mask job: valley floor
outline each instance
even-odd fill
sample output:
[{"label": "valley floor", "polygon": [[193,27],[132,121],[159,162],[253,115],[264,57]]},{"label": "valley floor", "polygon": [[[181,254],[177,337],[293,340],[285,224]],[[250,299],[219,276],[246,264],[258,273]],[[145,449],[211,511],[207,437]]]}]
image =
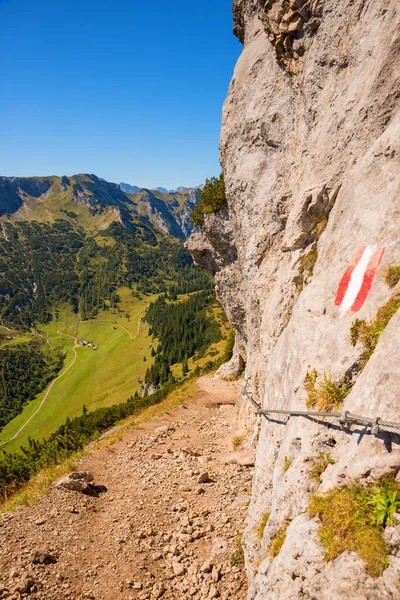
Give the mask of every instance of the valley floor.
[{"label": "valley floor", "polygon": [[[95,498],[58,488],[54,489],[34,506],[0,517],[0,598],[19,598],[28,581],[29,598],[53,599],[140,600],[162,598],[166,600],[203,600],[215,598],[242,600],[246,599],[246,579],[240,553],[240,534],[244,530],[253,471],[251,460],[242,453],[233,451],[232,441],[235,427],[235,402],[238,392],[239,382],[222,382],[209,376],[200,379],[198,391],[180,407],[170,411],[126,435],[113,445],[92,452],[79,463],[78,470],[92,471],[97,485],[106,486],[108,491]],[[39,549],[55,558],[53,564],[33,564],[33,556]]]}]

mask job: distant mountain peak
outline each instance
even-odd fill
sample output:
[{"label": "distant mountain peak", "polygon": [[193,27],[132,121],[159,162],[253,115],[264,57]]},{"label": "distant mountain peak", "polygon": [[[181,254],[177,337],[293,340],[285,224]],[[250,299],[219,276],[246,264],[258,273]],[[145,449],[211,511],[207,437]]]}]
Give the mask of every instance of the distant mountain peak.
[{"label": "distant mountain peak", "polygon": [[187,192],[194,189],[195,190],[202,189],[204,185],[199,185],[190,187],[184,186],[179,186],[175,189],[168,189],[164,187],[160,186],[153,188],[137,187],[139,186],[128,184],[130,183],[120,182],[119,187],[126,193],[131,194],[136,193],[144,189],[149,189],[163,193],[176,194]]},{"label": "distant mountain peak", "polygon": [[141,190],[142,188],[139,187],[134,185],[131,185],[127,183],[121,182],[119,185],[119,186],[123,192],[130,194],[136,193],[137,192]]}]

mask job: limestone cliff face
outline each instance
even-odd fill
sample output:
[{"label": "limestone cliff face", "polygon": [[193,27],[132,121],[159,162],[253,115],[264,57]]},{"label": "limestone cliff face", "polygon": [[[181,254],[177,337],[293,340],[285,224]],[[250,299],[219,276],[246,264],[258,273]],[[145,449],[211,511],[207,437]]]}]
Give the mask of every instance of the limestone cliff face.
[{"label": "limestone cliff face", "polygon": [[[228,197],[228,209],[206,218],[205,228],[188,242],[197,263],[216,273],[217,291],[247,353],[246,378],[255,397],[266,408],[305,409],[304,378],[313,368],[338,380],[358,362],[361,348],[350,344],[350,328],[355,319],[371,319],[399,287],[390,290],[383,277],[388,265],[400,265],[400,102],[400,7],[397,0],[236,0],[234,4],[235,32],[244,44],[224,107],[220,150]],[[307,514],[310,495],[355,481],[368,482],[400,467],[400,438],[354,433],[313,420],[297,418],[269,420],[257,417],[257,459],[248,527],[244,537],[251,599],[328,598],[398,598],[400,557],[390,556],[390,565],[379,578],[370,577],[356,554],[344,553],[332,562],[324,562],[317,535],[318,521]],[[354,386],[344,402],[345,410],[373,417],[378,416],[400,422],[400,314],[393,316],[363,372],[352,374]],[[338,285],[347,267],[365,245],[373,252],[385,250],[367,299],[358,312],[335,305]],[[321,485],[309,478],[310,465],[320,452],[330,452],[335,461],[321,476]],[[280,553],[273,559],[267,552],[276,533],[289,521],[286,538]],[[265,512],[271,513],[260,543],[255,532]],[[292,463],[284,470],[285,458]]]}]

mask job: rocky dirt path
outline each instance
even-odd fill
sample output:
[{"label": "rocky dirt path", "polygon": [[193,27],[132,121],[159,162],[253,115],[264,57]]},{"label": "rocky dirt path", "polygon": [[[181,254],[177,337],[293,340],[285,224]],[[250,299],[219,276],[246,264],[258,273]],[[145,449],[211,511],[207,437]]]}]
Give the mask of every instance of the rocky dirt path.
[{"label": "rocky dirt path", "polygon": [[246,598],[245,576],[238,552],[237,538],[244,529],[253,470],[250,458],[232,450],[235,421],[234,403],[238,392],[238,384],[220,382],[210,376],[199,379],[199,392],[180,407],[128,434],[116,444],[93,452],[80,462],[78,469],[94,473],[96,485],[105,485],[108,491],[96,498],[56,487],[35,506],[0,518],[0,598],[82,599],[111,600],[123,599],[208,600],[215,598],[241,600]]}]

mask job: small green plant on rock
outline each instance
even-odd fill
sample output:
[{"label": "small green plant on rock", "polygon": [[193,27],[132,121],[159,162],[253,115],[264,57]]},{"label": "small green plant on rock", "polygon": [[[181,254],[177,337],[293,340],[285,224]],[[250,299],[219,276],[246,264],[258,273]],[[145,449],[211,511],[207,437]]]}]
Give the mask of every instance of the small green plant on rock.
[{"label": "small green plant on rock", "polygon": [[387,285],[391,288],[393,288],[400,280],[400,266],[389,266],[386,271],[385,277],[385,281]]},{"label": "small green plant on rock", "polygon": [[318,376],[318,372],[315,367],[311,371],[307,371],[304,381],[305,390],[307,391],[308,396],[309,396],[314,393],[315,387],[317,380]]},{"label": "small green plant on rock", "polygon": [[315,242],[311,247],[310,251],[302,256],[298,261],[300,273],[295,277],[294,282],[299,295],[304,288],[306,277],[312,277],[314,267],[318,257],[317,242]]},{"label": "small green plant on rock", "polygon": [[354,551],[365,561],[369,573],[378,577],[388,565],[388,558],[389,548],[383,537],[384,527],[392,522],[394,513],[400,508],[400,488],[392,475],[384,476],[377,484],[366,486],[356,484],[346,487],[333,489],[321,496],[312,496],[309,506],[309,511],[312,516],[316,516],[322,521],[318,532],[321,544],[326,548],[325,559],[329,561],[334,559],[344,551]]},{"label": "small green plant on rock", "polygon": [[372,498],[371,503],[376,509],[375,516],[377,524],[385,526],[393,523],[393,515],[399,511],[400,507],[400,490],[391,488],[391,486],[380,486]]},{"label": "small green plant on rock", "polygon": [[316,408],[321,411],[325,411],[329,412],[339,410],[343,406],[343,402],[345,398],[350,392],[354,383],[345,378],[337,382],[329,375],[324,372],[323,381],[317,381],[318,373],[315,368],[307,373],[304,382],[306,391],[308,396],[306,404],[308,408]]},{"label": "small green plant on rock", "polygon": [[322,474],[330,464],[335,464],[335,461],[331,457],[331,453],[324,454],[323,452],[319,452],[319,458],[314,464],[310,471],[311,478],[320,483],[321,479],[320,478]]},{"label": "small green plant on rock", "polygon": [[268,522],[270,516],[270,512],[265,512],[262,517],[258,526],[256,530],[258,540],[262,540],[264,533],[265,528]]}]

